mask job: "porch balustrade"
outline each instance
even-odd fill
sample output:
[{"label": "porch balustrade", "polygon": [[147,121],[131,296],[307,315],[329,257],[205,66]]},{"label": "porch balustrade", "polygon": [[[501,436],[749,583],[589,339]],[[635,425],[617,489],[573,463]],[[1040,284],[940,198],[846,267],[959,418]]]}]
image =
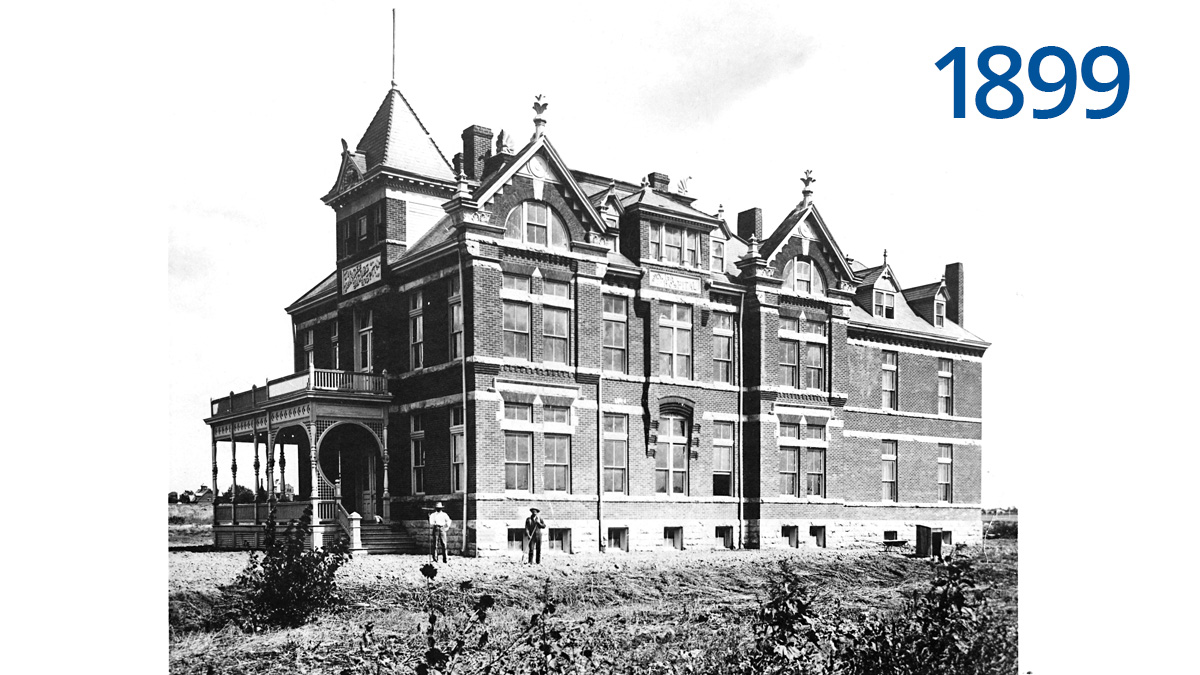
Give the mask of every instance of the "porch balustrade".
[{"label": "porch balustrade", "polygon": [[265,387],[255,387],[239,393],[232,392],[228,395],[211,401],[211,411],[214,416],[250,410],[263,406],[275,399],[291,396],[299,392],[324,391],[334,391],[348,393],[387,394],[387,373],[377,374],[313,368],[276,379],[267,381]]}]

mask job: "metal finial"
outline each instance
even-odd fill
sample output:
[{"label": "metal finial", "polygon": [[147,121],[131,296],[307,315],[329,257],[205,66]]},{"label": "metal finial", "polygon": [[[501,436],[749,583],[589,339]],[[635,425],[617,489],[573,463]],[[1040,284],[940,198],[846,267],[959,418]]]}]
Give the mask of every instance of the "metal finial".
[{"label": "metal finial", "polygon": [[532,107],[535,112],[534,122],[535,126],[534,139],[540,138],[544,133],[544,128],[546,121],[544,114],[549,105],[548,98],[540,94],[535,97],[534,103]]},{"label": "metal finial", "polygon": [[885,265],[887,264],[887,260],[888,254],[887,249],[883,249],[883,264]]},{"label": "metal finial", "polygon": [[758,240],[756,234],[752,233],[749,242],[748,257],[758,258],[760,254]]},{"label": "metal finial", "polygon": [[812,170],[805,170],[805,177],[800,180],[804,183],[806,189],[808,189],[811,184],[812,183],[816,182],[816,179],[812,177]]},{"label": "metal finial", "polygon": [[722,219],[723,221],[724,215],[724,208],[723,204],[719,204],[717,215],[718,219]]}]

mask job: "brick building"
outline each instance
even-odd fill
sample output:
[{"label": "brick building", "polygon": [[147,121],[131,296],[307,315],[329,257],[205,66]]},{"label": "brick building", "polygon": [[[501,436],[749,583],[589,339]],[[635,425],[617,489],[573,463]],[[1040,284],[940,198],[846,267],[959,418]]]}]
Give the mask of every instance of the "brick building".
[{"label": "brick building", "polygon": [[[508,134],[473,125],[463,131],[461,152],[448,162],[399,90],[392,87],[354,150],[344,143],[336,184],[323,199],[334,210],[332,271],[286,309],[294,321],[296,373],[212,401],[213,481],[218,479],[217,442],[229,442],[235,450],[230,479],[237,482],[237,448],[254,447],[254,481],[260,482],[260,448],[269,486],[277,464],[298,463],[296,502],[278,504],[283,517],[308,504],[317,512],[316,543],[343,531],[366,549],[397,550],[421,543],[431,503],[442,500],[456,523],[452,549],[489,556],[519,546],[527,509],[536,505],[550,524],[550,548],[579,551],[706,547],[856,546],[914,537],[917,524],[942,528],[948,541],[977,541],[980,535],[982,357],[988,344],[965,329],[963,265],[950,263],[940,281],[906,288],[888,264],[867,268],[844,255],[814,204],[809,175],[794,210],[772,227],[758,208],[739,213],[734,223],[696,209],[685,188],[672,190],[667,175],[650,172],[639,185],[566,167],[546,133],[545,102],[538,98],[532,140],[515,149]],[[217,505],[217,545],[254,545],[265,504]]]}]

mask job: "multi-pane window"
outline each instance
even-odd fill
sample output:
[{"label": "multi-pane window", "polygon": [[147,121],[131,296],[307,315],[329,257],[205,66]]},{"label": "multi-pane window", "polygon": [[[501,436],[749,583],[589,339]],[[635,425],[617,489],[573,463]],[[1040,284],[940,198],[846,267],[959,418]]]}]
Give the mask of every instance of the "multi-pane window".
[{"label": "multi-pane window", "polygon": [[821,448],[809,447],[805,449],[806,461],[806,494],[811,496],[825,497],[825,450]]},{"label": "multi-pane window", "polygon": [[649,232],[650,254],[651,259],[677,264],[685,264],[692,267],[699,267],[700,238],[699,233],[688,229],[665,225],[656,224],[651,226]]},{"label": "multi-pane window", "polygon": [[504,419],[509,420],[527,422],[532,422],[532,405],[525,403],[514,403],[506,402],[504,405]]},{"label": "multi-pane window", "polygon": [[521,241],[527,244],[557,248],[566,248],[570,244],[566,229],[558,217],[546,204],[537,202],[525,202],[510,212],[506,220],[506,238]]},{"label": "multi-pane window", "polygon": [[521,275],[509,274],[505,273],[502,278],[502,288],[527,293],[530,293],[530,277]]},{"label": "multi-pane window", "polygon": [[780,423],[780,493],[792,496],[809,496],[824,497],[826,485],[825,472],[825,454],[826,426],[813,424]]},{"label": "multi-pane window", "polygon": [[732,474],[734,423],[718,421],[713,423],[713,496],[732,496]]},{"label": "multi-pane window", "polygon": [[791,332],[799,332],[799,326],[800,322],[798,318],[792,317],[780,316],[779,320],[780,326],[780,331]]},{"label": "multi-pane window", "polygon": [[938,413],[945,415],[954,415],[953,396],[954,383],[953,378],[953,363],[952,359],[946,358],[938,358]]},{"label": "multi-pane window", "polygon": [[628,428],[628,419],[626,415],[605,414],[603,420],[603,488],[605,492],[626,493]]},{"label": "multi-pane window", "polygon": [[664,415],[660,420],[659,426],[658,445],[655,457],[656,463],[656,492],[664,494],[687,494],[688,421],[680,416]]},{"label": "multi-pane window", "polygon": [[780,341],[780,382],[783,386],[795,388],[799,388],[800,384],[799,377],[799,341],[785,339]]},{"label": "multi-pane window", "polygon": [[550,280],[543,280],[543,295],[557,297],[566,298],[570,298],[570,284],[566,282]]},{"label": "multi-pane window", "polygon": [[787,495],[796,495],[798,487],[797,472],[797,460],[798,448],[794,447],[780,447],[780,494]]},{"label": "multi-pane window", "polygon": [[882,365],[882,405],[884,409],[896,410],[898,406],[898,353],[893,351],[884,351]]},{"label": "multi-pane window", "polygon": [[810,389],[824,389],[825,354],[825,345],[809,343],[806,346],[805,371],[805,386]]},{"label": "multi-pane window", "polygon": [[888,291],[874,290],[874,310],[873,315],[877,317],[886,318],[890,319],[894,318],[895,294]]},{"label": "multi-pane window", "polygon": [[603,370],[620,373],[626,373],[627,349],[627,299],[619,296],[605,295],[603,299]]},{"label": "multi-pane window", "polygon": [[457,492],[465,492],[465,457],[466,449],[464,416],[462,407],[453,407],[451,411],[451,445],[452,473],[451,477],[452,491]]},{"label": "multi-pane window", "polygon": [[881,450],[882,472],[882,493],[881,497],[883,501],[898,501],[897,478],[898,448],[898,442],[894,440],[883,440]]},{"label": "multi-pane window", "polygon": [[816,266],[809,260],[797,258],[785,264],[783,275],[783,289],[809,294],[821,295],[825,294],[824,280]]},{"label": "multi-pane window", "polygon": [[421,415],[411,415],[410,420],[410,452],[412,487],[413,494],[425,494],[425,459],[423,419]]},{"label": "multi-pane window", "polygon": [[801,332],[812,335],[825,336],[826,334],[826,322],[807,318],[799,322],[799,327]]},{"label": "multi-pane window", "polygon": [[506,432],[504,436],[505,448],[505,490],[530,490],[530,476],[532,435],[527,433]]},{"label": "multi-pane window", "polygon": [[662,302],[659,311],[659,372],[661,376],[690,379],[692,371],[692,309],[690,305]]},{"label": "multi-pane window", "polygon": [[364,215],[358,218],[357,223],[358,250],[365,250],[368,244],[369,232],[368,217]]},{"label": "multi-pane window", "polygon": [[464,346],[464,335],[463,306],[460,281],[456,275],[451,278],[449,298],[450,299],[449,312],[449,356],[451,360],[463,357],[465,353]]},{"label": "multi-pane window", "polygon": [[713,335],[714,381],[726,383],[733,383],[733,315],[725,312],[713,312]]},{"label": "multi-pane window", "polygon": [[530,360],[530,305],[523,304],[503,302],[503,356],[508,357]]},{"label": "multi-pane window", "polygon": [[710,240],[711,253],[710,262],[710,271],[723,272],[725,265],[725,246],[724,242],[716,240]]},{"label": "multi-pane window", "polygon": [[409,309],[410,367],[415,370],[424,366],[423,337],[423,296],[421,291],[416,291],[409,297]]},{"label": "multi-pane window", "polygon": [[543,407],[543,419],[544,423],[562,424],[566,425],[570,424],[570,408],[565,406],[554,406],[548,405]]},{"label": "multi-pane window", "polygon": [[336,370],[340,370],[339,324],[338,321],[335,319],[332,324],[331,341],[331,367]]},{"label": "multi-pane window", "polygon": [[373,342],[372,338],[373,322],[373,310],[367,310],[360,311],[356,314],[357,334],[357,339],[355,353],[355,370],[366,372],[370,371],[372,367],[372,360]]},{"label": "multi-pane window", "polygon": [[952,502],[953,458],[953,446],[950,444],[938,444],[939,454],[937,470],[938,500],[944,502]]},{"label": "multi-pane window", "polygon": [[543,334],[544,338],[543,351],[543,362],[569,363],[569,310],[547,306],[543,308]]},{"label": "multi-pane window", "polygon": [[545,441],[544,491],[569,491],[570,436],[546,434]]},{"label": "multi-pane window", "polygon": [[314,333],[313,329],[309,329],[304,332],[304,349],[306,356],[306,367],[311,368],[315,366],[314,355]]},{"label": "multi-pane window", "polygon": [[944,327],[945,319],[946,303],[938,298],[934,303],[934,325],[937,327]]}]

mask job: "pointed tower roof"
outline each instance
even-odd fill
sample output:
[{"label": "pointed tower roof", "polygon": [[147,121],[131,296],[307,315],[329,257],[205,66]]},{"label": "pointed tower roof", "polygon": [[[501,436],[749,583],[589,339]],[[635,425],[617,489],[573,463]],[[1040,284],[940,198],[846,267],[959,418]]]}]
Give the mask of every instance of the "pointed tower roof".
[{"label": "pointed tower roof", "polygon": [[357,152],[365,156],[367,171],[381,165],[425,177],[451,182],[456,180],[450,165],[411,106],[398,88],[392,86],[358,144]]}]

